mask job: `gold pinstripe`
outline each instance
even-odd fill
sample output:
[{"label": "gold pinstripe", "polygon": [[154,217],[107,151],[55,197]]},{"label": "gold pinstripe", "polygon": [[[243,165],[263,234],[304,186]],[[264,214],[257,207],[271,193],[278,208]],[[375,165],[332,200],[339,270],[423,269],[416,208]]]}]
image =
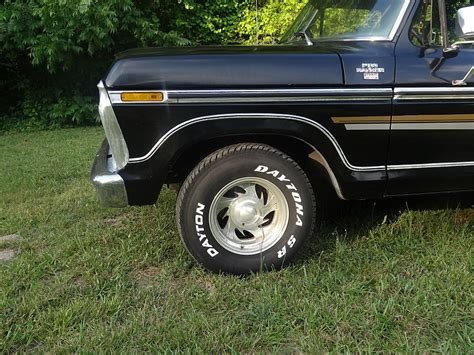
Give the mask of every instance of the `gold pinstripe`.
[{"label": "gold pinstripe", "polygon": [[390,123],[390,116],[368,116],[366,117],[333,117],[332,119],[334,123],[339,124],[346,124],[367,123]]}]

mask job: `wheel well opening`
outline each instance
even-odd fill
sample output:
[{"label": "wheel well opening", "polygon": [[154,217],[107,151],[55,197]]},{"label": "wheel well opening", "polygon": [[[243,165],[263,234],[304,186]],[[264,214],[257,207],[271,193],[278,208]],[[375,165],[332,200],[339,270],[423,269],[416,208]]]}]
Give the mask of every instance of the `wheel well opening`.
[{"label": "wheel well opening", "polygon": [[215,151],[224,147],[235,144],[244,143],[257,143],[266,144],[275,148],[281,151],[289,156],[297,162],[307,174],[315,190],[323,189],[327,190],[328,186],[335,194],[339,188],[332,173],[328,169],[320,160],[310,157],[315,152],[314,148],[307,143],[294,137],[277,135],[241,135],[221,137],[201,142],[186,147],[178,152],[172,160],[169,166],[169,170],[166,183],[172,185],[181,185],[192,170],[200,161]]}]

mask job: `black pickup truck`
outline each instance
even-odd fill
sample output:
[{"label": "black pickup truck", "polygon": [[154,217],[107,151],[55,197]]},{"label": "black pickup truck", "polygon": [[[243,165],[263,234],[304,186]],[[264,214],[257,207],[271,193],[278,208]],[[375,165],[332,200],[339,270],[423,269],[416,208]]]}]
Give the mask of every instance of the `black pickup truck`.
[{"label": "black pickup truck", "polygon": [[100,98],[99,110],[107,138],[100,149],[93,167],[92,178],[102,205],[110,207],[155,204],[164,183],[179,186],[176,215],[178,228],[186,248],[197,261],[212,271],[239,274],[279,268],[290,261],[312,231],[317,208],[315,194],[324,193],[322,186],[329,186],[340,199],[369,199],[395,196],[468,191],[474,190],[474,85],[474,7],[468,2],[454,14],[444,0],[310,0],[277,46],[137,49],[119,54],[109,72],[99,84]]}]

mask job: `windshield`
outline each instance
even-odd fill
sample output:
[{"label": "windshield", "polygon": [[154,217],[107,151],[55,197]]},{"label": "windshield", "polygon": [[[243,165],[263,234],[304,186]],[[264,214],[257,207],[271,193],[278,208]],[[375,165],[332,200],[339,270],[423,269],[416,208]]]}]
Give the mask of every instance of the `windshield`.
[{"label": "windshield", "polygon": [[397,20],[401,17],[410,0],[310,0],[300,13],[294,22],[283,37],[281,42],[286,43],[300,41],[306,37],[316,40],[392,40],[392,31],[396,30]]}]

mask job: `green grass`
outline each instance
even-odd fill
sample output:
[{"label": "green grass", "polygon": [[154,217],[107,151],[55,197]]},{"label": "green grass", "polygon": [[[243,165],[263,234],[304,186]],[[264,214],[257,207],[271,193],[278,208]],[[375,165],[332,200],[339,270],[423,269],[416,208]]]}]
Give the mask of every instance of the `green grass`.
[{"label": "green grass", "polygon": [[435,198],[351,203],[341,206],[339,215],[321,223],[297,264],[282,271],[241,278],[209,274],[195,264],[182,247],[174,223],[175,193],[165,189],[156,206],[111,210],[99,207],[88,179],[90,166],[103,134],[99,128],[87,128],[0,136],[0,236],[19,232],[23,240],[0,244],[0,249],[19,250],[18,258],[0,265],[0,353],[20,351],[82,352],[113,351],[261,352],[380,351],[474,353],[474,211],[471,207],[472,195],[459,199]]}]

